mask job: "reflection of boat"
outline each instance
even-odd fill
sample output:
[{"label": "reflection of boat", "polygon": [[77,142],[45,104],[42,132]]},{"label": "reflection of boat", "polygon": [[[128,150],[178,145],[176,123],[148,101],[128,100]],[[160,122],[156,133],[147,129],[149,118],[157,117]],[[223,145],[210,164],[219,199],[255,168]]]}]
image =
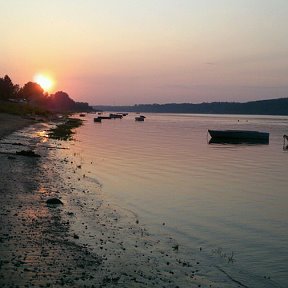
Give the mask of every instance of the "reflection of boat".
[{"label": "reflection of boat", "polygon": [[140,116],[135,117],[135,121],[144,121],[144,120],[146,117],[142,115]]},{"label": "reflection of boat", "polygon": [[101,117],[96,117],[98,118],[94,118],[94,122],[101,123],[102,120]]},{"label": "reflection of boat", "polygon": [[269,143],[269,133],[265,132],[254,131],[244,130],[208,130],[209,133],[211,137],[209,143],[229,143],[236,144],[245,143],[258,144],[256,143],[262,144]]}]

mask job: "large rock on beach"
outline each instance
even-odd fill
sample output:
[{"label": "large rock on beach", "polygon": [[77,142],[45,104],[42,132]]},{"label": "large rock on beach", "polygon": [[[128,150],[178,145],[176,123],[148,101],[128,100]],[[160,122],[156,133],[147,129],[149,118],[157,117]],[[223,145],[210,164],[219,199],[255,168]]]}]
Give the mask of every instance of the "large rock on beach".
[{"label": "large rock on beach", "polygon": [[56,198],[49,198],[51,199],[47,199],[46,202],[47,205],[63,205],[63,203],[60,199]]}]

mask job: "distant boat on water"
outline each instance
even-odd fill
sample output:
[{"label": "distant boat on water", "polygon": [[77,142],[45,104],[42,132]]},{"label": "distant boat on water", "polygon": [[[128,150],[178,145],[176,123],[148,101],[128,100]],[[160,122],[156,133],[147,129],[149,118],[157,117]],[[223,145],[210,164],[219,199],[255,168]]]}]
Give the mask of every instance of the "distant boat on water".
[{"label": "distant boat on water", "polygon": [[209,133],[212,139],[208,142],[211,143],[269,143],[269,134],[268,132],[264,132],[245,130],[208,130]]},{"label": "distant boat on water", "polygon": [[286,144],[286,139],[288,143],[288,135],[284,134],[283,137],[284,143],[283,144],[283,148],[284,150],[288,150],[288,144]]},{"label": "distant boat on water", "polygon": [[104,119],[113,119],[109,116],[100,116],[96,117],[99,118],[103,120]]},{"label": "distant boat on water", "polygon": [[98,118],[94,118],[94,122],[101,123],[102,121],[101,117],[96,117]]},{"label": "distant boat on water", "polygon": [[140,116],[135,117],[135,121],[142,121],[143,122],[146,117],[142,115]]},{"label": "distant boat on water", "polygon": [[115,114],[114,113],[110,113],[110,115],[109,115],[111,119],[122,119],[123,117],[123,115],[119,113]]}]

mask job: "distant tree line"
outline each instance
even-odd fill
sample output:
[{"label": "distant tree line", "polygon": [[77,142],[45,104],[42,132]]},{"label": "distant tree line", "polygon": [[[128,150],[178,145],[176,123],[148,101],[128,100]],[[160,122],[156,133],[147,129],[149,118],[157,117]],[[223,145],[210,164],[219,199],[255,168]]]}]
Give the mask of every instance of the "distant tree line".
[{"label": "distant tree line", "polygon": [[198,104],[186,103],[153,104],[141,104],[130,106],[94,106],[94,109],[106,111],[130,112],[163,113],[183,113],[206,114],[237,114],[260,115],[288,115],[288,98],[280,98],[276,99],[262,100],[256,101],[252,101],[244,103],[230,102],[222,102],[202,103]]},{"label": "distant tree line", "polygon": [[2,78],[0,78],[0,101],[6,101],[15,102],[23,104],[26,104],[50,111],[57,112],[86,112],[93,111],[93,109],[88,103],[84,102],[76,102],[65,92],[61,91],[51,94],[45,93],[41,86],[34,82],[27,82],[22,88],[18,84],[14,84],[8,75],[6,75]]}]

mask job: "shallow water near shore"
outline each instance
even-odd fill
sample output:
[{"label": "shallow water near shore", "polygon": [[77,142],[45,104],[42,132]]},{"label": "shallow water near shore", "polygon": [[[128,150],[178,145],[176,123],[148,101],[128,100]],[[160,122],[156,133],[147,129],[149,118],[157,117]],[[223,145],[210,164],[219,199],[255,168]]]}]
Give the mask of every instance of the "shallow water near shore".
[{"label": "shallow water near shore", "polygon": [[[84,126],[78,129],[75,136],[76,142],[71,145],[83,173],[88,180],[99,185],[103,197],[108,199],[113,204],[134,212],[142,223],[151,231],[157,235],[172,236],[186,254],[200,249],[212,263],[220,269],[225,266],[225,271],[249,287],[285,287],[288,280],[288,253],[286,246],[288,241],[287,178],[288,151],[283,150],[283,135],[288,133],[288,117],[246,116],[147,114],[144,122],[134,122],[135,114],[131,113],[122,119],[108,120],[93,124],[93,115],[87,115]],[[207,144],[207,129],[233,129],[254,130],[270,132],[270,141],[268,145]]]}]

